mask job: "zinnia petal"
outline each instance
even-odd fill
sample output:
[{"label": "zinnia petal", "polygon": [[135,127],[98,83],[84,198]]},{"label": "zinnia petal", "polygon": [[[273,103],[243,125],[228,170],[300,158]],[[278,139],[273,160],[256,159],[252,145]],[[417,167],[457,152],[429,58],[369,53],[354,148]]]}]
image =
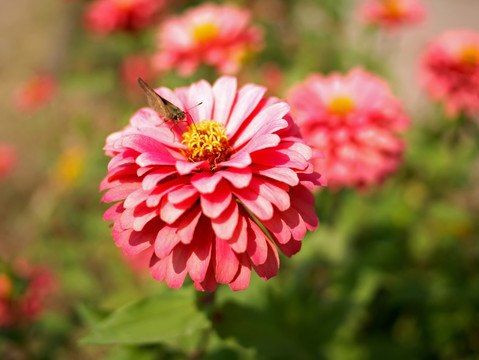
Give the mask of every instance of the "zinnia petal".
[{"label": "zinnia petal", "polygon": [[[313,157],[313,152],[305,145],[298,142],[278,152],[282,155],[275,160],[280,161],[286,157],[291,157],[291,151],[302,156],[308,163],[310,158],[316,170],[322,172],[333,188],[347,187],[364,188],[378,184],[398,167],[404,147],[399,135],[407,126],[407,118],[401,107],[400,102],[394,97],[385,81],[357,67],[344,75],[337,73],[324,77],[314,73],[302,83],[292,88],[288,96],[290,101],[292,113],[300,125],[307,143],[324,156]],[[252,159],[267,166],[263,153],[261,158]],[[292,160],[300,167],[301,157],[295,156]]]},{"label": "zinnia petal", "polygon": [[[288,112],[288,105],[276,99],[263,99],[265,88],[250,84],[237,91],[237,79],[225,77],[220,79],[212,86],[204,81],[173,91],[163,88],[158,91],[182,107],[203,102],[198,108],[190,111],[189,126],[182,123],[175,127],[175,137],[161,119],[148,109],[142,110],[133,115],[131,124],[122,131],[108,137],[104,152],[113,158],[108,169],[108,174],[101,184],[101,189],[106,190],[102,200],[118,202],[105,212],[103,219],[113,221],[112,234],[117,244],[129,257],[144,252],[151,257],[150,268],[153,277],[173,288],[180,288],[189,274],[196,289],[212,292],[220,283],[228,284],[232,290],[245,289],[249,284],[252,267],[263,280],[274,276],[279,270],[279,257],[276,246],[290,256],[300,249],[301,241],[307,229],[313,230],[317,224],[311,189],[319,184],[320,175],[313,172],[310,148],[301,141],[298,129]],[[177,139],[183,130],[181,142]]]},{"label": "zinnia petal", "polygon": [[206,64],[215,68],[220,73],[233,73],[238,71],[241,66],[242,60],[241,54],[258,52],[262,47],[262,33],[260,29],[250,24],[251,17],[249,11],[241,9],[229,4],[217,4],[206,3],[196,7],[188,9],[184,14],[169,18],[159,29],[159,47],[158,52],[154,58],[154,65],[158,70],[163,71],[176,68],[180,74],[186,76],[192,74],[200,64]]}]

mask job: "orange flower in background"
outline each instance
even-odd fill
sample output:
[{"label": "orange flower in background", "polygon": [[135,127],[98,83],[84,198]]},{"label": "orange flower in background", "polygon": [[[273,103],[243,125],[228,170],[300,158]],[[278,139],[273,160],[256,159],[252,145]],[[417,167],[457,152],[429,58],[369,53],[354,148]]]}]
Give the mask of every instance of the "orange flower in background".
[{"label": "orange flower in background", "polygon": [[453,30],[443,34],[429,44],[422,55],[420,62],[420,69],[419,76],[421,84],[432,98],[444,103],[446,111],[450,116],[455,116],[462,112],[472,116],[479,115],[479,32],[464,30]]},{"label": "orange flower in background", "polygon": [[363,19],[367,24],[380,26],[386,28],[396,28],[403,25],[419,23],[425,18],[425,10],[422,4],[417,0],[370,0],[361,5],[360,12]]},{"label": "orange flower in background", "polygon": [[307,143],[324,154],[324,158],[317,158],[314,162],[315,169],[326,177],[329,186],[333,188],[348,187],[363,188],[380,183],[388,175],[395,171],[400,164],[404,146],[398,135],[408,126],[408,120],[399,101],[392,94],[387,83],[380,78],[360,69],[355,69],[345,75],[336,73],[326,76],[313,74],[302,83],[292,88],[288,97],[293,115],[296,120]]},{"label": "orange flower in background", "polygon": [[165,0],[96,0],[89,4],[84,15],[85,26],[91,31],[98,34],[107,34],[116,31],[134,31],[142,29],[152,24],[155,20],[157,14],[165,4]]},{"label": "orange flower in background", "polygon": [[32,112],[40,108],[50,102],[56,93],[57,81],[53,75],[46,73],[42,73],[32,77],[18,89],[15,95],[15,102],[18,110],[26,112]]},{"label": "orange flower in background", "polygon": [[162,71],[176,69],[183,75],[191,75],[199,65],[204,64],[212,66],[220,73],[236,73],[244,61],[249,58],[251,54],[260,50],[263,45],[263,37],[260,29],[250,24],[251,13],[245,9],[240,9],[232,5],[218,5],[207,3],[187,11],[184,15],[171,18],[160,27],[159,34],[159,50],[154,59],[154,65],[157,70]]}]

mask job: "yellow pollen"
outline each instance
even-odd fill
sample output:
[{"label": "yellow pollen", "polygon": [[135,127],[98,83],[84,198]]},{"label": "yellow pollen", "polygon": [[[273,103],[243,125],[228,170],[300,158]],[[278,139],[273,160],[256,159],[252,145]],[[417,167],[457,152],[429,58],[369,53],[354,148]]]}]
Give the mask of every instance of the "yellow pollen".
[{"label": "yellow pollen", "polygon": [[399,0],[383,0],[382,4],[385,12],[387,16],[394,18],[398,18],[402,16],[403,14],[403,9]]},{"label": "yellow pollen", "polygon": [[466,65],[478,65],[479,63],[479,49],[477,46],[471,45],[467,45],[462,48],[459,53],[459,58],[462,63]]},{"label": "yellow pollen", "polygon": [[354,104],[350,97],[346,96],[339,96],[335,98],[329,103],[329,111],[333,114],[342,116],[346,115],[351,112],[354,108]]},{"label": "yellow pollen", "polygon": [[218,163],[228,160],[233,152],[233,150],[229,144],[229,139],[224,133],[226,129],[221,123],[217,123],[213,120],[204,120],[200,122],[202,123],[189,125],[187,131],[182,134],[183,138],[182,143],[186,145],[187,149],[183,151],[188,160],[192,162],[196,162],[205,160],[209,163],[211,170],[216,170]]},{"label": "yellow pollen", "polygon": [[6,274],[2,273],[0,273],[0,298],[4,299],[9,297],[11,294],[13,289],[13,285],[11,280]]},{"label": "yellow pollen", "polygon": [[132,0],[115,0],[115,3],[119,9],[124,10],[128,10],[132,5]]},{"label": "yellow pollen", "polygon": [[192,30],[193,34],[193,38],[198,42],[201,43],[205,43],[210,41],[216,38],[218,33],[218,28],[216,24],[212,22],[207,22],[205,23],[196,25]]}]

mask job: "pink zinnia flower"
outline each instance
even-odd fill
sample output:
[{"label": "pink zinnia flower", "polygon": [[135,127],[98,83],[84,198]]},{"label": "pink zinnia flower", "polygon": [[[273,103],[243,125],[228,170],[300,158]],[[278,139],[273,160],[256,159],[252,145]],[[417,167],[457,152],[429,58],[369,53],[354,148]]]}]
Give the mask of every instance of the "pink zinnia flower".
[{"label": "pink zinnia flower", "polygon": [[139,275],[147,275],[147,271],[145,270],[149,268],[150,261],[154,250],[152,246],[148,251],[143,251],[137,254],[132,255],[132,254],[128,255],[123,252],[123,259],[131,269],[135,273]]},{"label": "pink zinnia flower", "polygon": [[447,31],[431,43],[426,49],[421,59],[420,66],[420,81],[431,97],[445,103],[447,113],[453,117],[462,111],[470,115],[475,115],[479,114],[479,32],[463,30]]},{"label": "pink zinnia flower", "polygon": [[163,7],[165,0],[97,0],[90,3],[87,8],[84,17],[86,27],[94,33],[103,34],[107,34],[116,31],[134,31],[142,29],[152,24],[159,10]]},{"label": "pink zinnia flower", "polygon": [[55,286],[53,277],[47,269],[32,266],[24,261],[13,265],[11,271],[0,272],[0,327],[10,327],[29,323],[40,315],[44,308],[45,298],[52,293]]},{"label": "pink zinnia flower", "polygon": [[240,9],[230,5],[217,5],[207,3],[187,11],[183,16],[171,18],[162,25],[159,32],[159,52],[154,60],[156,68],[161,71],[177,68],[181,74],[186,75],[193,73],[200,64],[212,65],[218,71],[222,73],[236,73],[243,61],[252,53],[258,51],[262,48],[262,34],[259,28],[250,25],[250,12],[244,9]]},{"label": "pink zinnia flower", "polygon": [[372,25],[376,25],[390,29],[398,27],[402,25],[418,23],[424,19],[425,15],[425,10],[422,4],[416,0],[371,0],[364,3],[360,9],[360,12],[365,22]]},{"label": "pink zinnia flower", "polygon": [[307,80],[291,89],[288,97],[291,105],[291,112],[297,121],[308,144],[321,151],[325,157],[316,159],[314,163],[316,169],[327,178],[328,184],[334,188],[345,187],[363,188],[378,183],[399,166],[403,149],[403,143],[397,136],[399,132],[407,127],[408,121],[399,102],[392,94],[388,86],[383,80],[360,69],[356,69],[345,75],[335,73],[329,76],[311,75]]},{"label": "pink zinnia flower", "polygon": [[266,88],[251,83],[237,90],[237,79],[223,76],[212,86],[203,80],[187,88],[179,88],[174,91],[164,88],[156,90],[160,95],[182,109],[190,109],[189,119],[195,123],[187,127],[184,121],[172,127],[151,108],[143,108],[134,115],[126,128],[109,136],[105,148],[106,154],[112,157],[101,190],[109,189],[102,198],[107,202],[119,201],[105,212],[104,220],[113,220],[113,238],[128,256],[154,249],[150,264],[150,272],[159,281],[165,280],[172,289],[181,287],[188,273],[197,289],[211,291],[220,283],[228,284],[234,291],[247,288],[252,267],[263,280],[276,275],[280,264],[276,247],[289,257],[299,251],[302,239],[307,229],[314,230],[318,223],[314,210],[313,185],[319,185],[319,175],[313,172],[310,160],[312,151],[301,139],[289,113],[289,105],[275,98],[263,98]]},{"label": "pink zinnia flower", "polygon": [[10,144],[4,143],[0,143],[0,179],[3,179],[9,176],[16,164],[18,156],[16,147]]},{"label": "pink zinnia flower", "polygon": [[18,110],[26,112],[32,112],[37,110],[52,100],[56,92],[57,82],[54,76],[48,73],[39,73],[31,78],[18,89],[15,95],[15,102]]}]

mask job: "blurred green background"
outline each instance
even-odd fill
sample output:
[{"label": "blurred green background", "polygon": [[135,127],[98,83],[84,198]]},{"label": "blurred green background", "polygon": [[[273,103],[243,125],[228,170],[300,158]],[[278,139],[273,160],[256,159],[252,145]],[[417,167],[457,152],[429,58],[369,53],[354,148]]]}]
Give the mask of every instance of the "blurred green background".
[{"label": "blurred green background", "polygon": [[[21,257],[51,269],[59,286],[48,300],[42,318],[14,332],[0,331],[0,357],[7,359],[409,359],[479,359],[479,152],[477,119],[447,119],[440,106],[429,101],[416,83],[416,61],[426,42],[448,28],[477,29],[478,1],[424,0],[429,16],[424,24],[391,33],[362,28],[354,14],[359,1],[337,0],[264,0],[236,1],[252,9],[256,23],[265,28],[266,48],[239,73],[240,81],[262,83],[261,68],[273,64],[281,69],[285,77],[275,94],[283,98],[288,87],[314,72],[346,71],[359,64],[389,80],[396,95],[405,102],[412,124],[405,137],[408,145],[403,167],[380,187],[360,193],[350,190],[335,192],[324,190],[317,194],[317,210],[321,225],[317,231],[304,239],[302,251],[291,259],[282,258],[279,275],[265,283],[254,275],[248,291],[233,293],[226,287],[219,288],[214,304],[188,286],[181,290],[172,290],[150,278],[148,270],[136,271],[114,244],[108,225],[101,218],[107,206],[100,204],[99,183],[106,173],[107,160],[102,150],[107,135],[125,126],[135,110],[146,104],[141,94],[122,83],[119,76],[120,63],[128,53],[154,53],[155,28],[133,35],[119,34],[97,37],[83,29],[81,19],[86,2],[61,0],[0,2],[0,67],[3,77],[0,85],[1,141],[14,144],[19,150],[19,161],[12,174],[1,182],[0,211],[1,261],[10,262]],[[51,102],[34,112],[22,112],[14,107],[14,95],[39,69],[51,72],[58,78],[58,88]],[[217,75],[211,69],[203,68],[187,79],[173,72],[157,78],[153,85],[173,88],[203,78],[213,82]],[[202,1],[181,1],[171,6],[173,14]]]}]

